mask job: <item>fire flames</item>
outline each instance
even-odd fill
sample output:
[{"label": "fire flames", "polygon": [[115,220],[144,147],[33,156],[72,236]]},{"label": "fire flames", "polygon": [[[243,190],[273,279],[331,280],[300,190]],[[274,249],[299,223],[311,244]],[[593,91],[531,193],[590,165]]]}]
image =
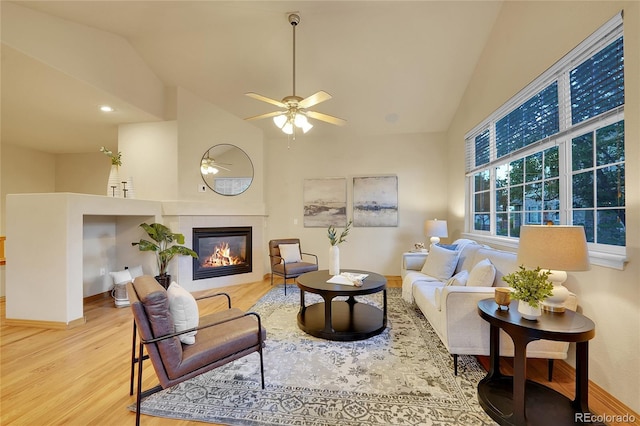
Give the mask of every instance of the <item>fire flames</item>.
[{"label": "fire flames", "polygon": [[202,264],[203,267],[218,267],[241,264],[245,261],[242,257],[234,256],[232,254],[228,243],[222,242],[214,248],[213,253],[211,256],[205,258]]}]

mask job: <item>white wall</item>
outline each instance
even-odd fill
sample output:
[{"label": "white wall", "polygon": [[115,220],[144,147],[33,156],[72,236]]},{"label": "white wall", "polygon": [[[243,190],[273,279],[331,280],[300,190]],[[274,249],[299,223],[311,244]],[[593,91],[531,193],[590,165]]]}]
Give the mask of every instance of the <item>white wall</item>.
[{"label": "white wall", "polygon": [[[209,201],[213,202],[222,209],[243,209],[248,205],[260,211],[264,211],[264,144],[262,131],[251,124],[221,109],[215,105],[182,88],[178,88],[177,105],[179,148],[178,156],[179,178],[179,199],[185,200]],[[198,188],[203,182],[200,172],[200,162],[203,155],[207,150],[218,144],[232,144],[242,149],[252,161],[254,169],[254,179],[247,191],[238,196],[223,196],[208,190],[204,193],[198,192]]]},{"label": "white wall", "polygon": [[3,23],[2,34],[2,42],[67,74],[101,89],[157,117],[164,117],[164,85],[124,37],[55,17],[8,2],[2,2]]},{"label": "white wall", "polygon": [[[118,135],[118,149],[122,154],[122,165],[119,169],[119,176],[124,179],[132,177],[135,194],[135,198],[149,200],[174,200],[179,198],[178,191],[178,126],[176,121],[130,124],[119,126]],[[104,181],[106,186],[106,176]]]},{"label": "white wall", "polygon": [[[589,373],[592,380],[636,412],[640,412],[640,371],[637,367],[640,350],[640,176],[640,123],[637,119],[640,115],[640,4],[636,2],[505,2],[495,26],[447,135],[449,165],[448,182],[450,220],[457,235],[464,230],[464,204],[465,200],[464,167],[464,136],[467,132],[618,12],[624,8],[625,80],[625,123],[627,234],[627,265],[623,271],[595,266],[589,272],[571,273],[565,286],[578,295],[579,308],[596,323],[596,337],[590,342]],[[568,362],[573,363],[574,357],[571,353]]]},{"label": "white wall", "polygon": [[303,217],[303,180],[313,178],[342,177],[347,178],[347,215],[352,218],[352,178],[363,176],[392,175],[398,176],[398,194],[399,216],[397,227],[360,227],[352,229],[345,243],[340,245],[341,267],[369,270],[386,275],[400,275],[401,253],[413,248],[414,242],[424,242],[423,227],[424,220],[428,218],[446,218],[447,194],[446,180],[448,165],[439,159],[447,157],[444,134],[396,134],[377,136],[350,133],[347,127],[332,138],[320,139],[313,137],[313,130],[291,142],[289,149],[286,138],[268,141],[265,160],[267,175],[268,239],[299,237],[304,251],[318,255],[321,269],[328,268],[329,243],[326,228],[305,228]]},{"label": "white wall", "polygon": [[56,192],[69,192],[86,194],[105,195],[107,188],[107,183],[110,165],[110,160],[103,153],[96,151],[95,153],[75,154],[61,154],[55,155],[55,187]]}]

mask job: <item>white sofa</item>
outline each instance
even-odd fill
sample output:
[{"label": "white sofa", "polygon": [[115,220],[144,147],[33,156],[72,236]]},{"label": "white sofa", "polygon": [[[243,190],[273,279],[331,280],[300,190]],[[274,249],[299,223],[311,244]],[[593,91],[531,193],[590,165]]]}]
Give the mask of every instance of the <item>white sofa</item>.
[{"label": "white sofa", "polygon": [[[403,297],[407,302],[416,304],[425,316],[447,349],[453,355],[455,375],[457,372],[457,355],[489,355],[489,324],[480,317],[477,311],[477,303],[484,298],[494,298],[494,289],[498,286],[507,286],[502,277],[518,269],[515,253],[497,250],[477,243],[471,240],[461,239],[455,241],[459,255],[453,274],[465,275],[463,271],[471,272],[479,262],[488,259],[495,268],[495,276],[490,286],[446,285],[449,280],[428,275],[422,272],[424,262],[416,262],[415,258],[403,265],[401,273],[403,280]],[[552,377],[553,359],[563,359],[567,357],[569,343],[540,340],[529,343],[527,347],[527,357],[549,359],[549,381]],[[501,331],[500,342],[500,356],[512,357],[514,353],[513,342],[507,334]],[[576,311],[578,298],[571,292],[565,304],[565,308]],[[437,257],[432,247],[432,254]]]}]

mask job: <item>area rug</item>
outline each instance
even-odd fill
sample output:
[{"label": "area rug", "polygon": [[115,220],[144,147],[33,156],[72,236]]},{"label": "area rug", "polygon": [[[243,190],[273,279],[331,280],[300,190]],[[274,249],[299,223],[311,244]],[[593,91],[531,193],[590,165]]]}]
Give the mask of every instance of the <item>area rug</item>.
[{"label": "area rug", "polygon": [[[367,340],[352,342],[333,342],[309,336],[298,328],[296,318],[299,307],[299,291],[291,287],[285,297],[282,287],[277,287],[259,300],[252,310],[260,314],[268,333],[264,356],[266,389],[260,389],[259,354],[253,354],[149,397],[143,401],[141,412],[148,415],[231,425],[495,425],[478,404],[476,386],[486,373],[474,357],[459,356],[459,374],[454,377],[451,357],[421,313],[401,299],[401,289],[388,289],[388,326],[384,332]],[[381,306],[381,293],[362,297],[358,300]],[[317,296],[307,293],[307,303],[318,301]]]}]

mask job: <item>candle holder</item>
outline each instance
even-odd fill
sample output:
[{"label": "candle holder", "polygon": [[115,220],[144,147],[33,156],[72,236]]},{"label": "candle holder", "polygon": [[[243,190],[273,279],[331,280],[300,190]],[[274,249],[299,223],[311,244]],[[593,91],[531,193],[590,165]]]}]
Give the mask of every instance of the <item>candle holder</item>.
[{"label": "candle holder", "polygon": [[506,307],[506,310],[509,310],[509,306],[511,301],[511,297],[510,296],[511,292],[509,288],[505,287],[496,287],[495,289],[494,298],[499,310],[502,310],[502,307]]}]

